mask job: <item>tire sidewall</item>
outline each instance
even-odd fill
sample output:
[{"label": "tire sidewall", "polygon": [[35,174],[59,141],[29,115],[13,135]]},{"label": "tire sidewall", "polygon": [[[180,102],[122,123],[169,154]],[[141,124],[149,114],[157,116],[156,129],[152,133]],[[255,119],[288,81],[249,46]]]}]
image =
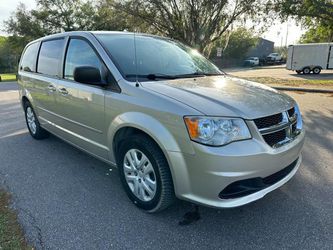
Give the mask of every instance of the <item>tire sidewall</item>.
[{"label": "tire sidewall", "polygon": [[[304,74],[310,74],[311,71],[310,68],[304,68],[303,71]],[[306,73],[306,71],[307,71],[307,72]]]},{"label": "tire sidewall", "polygon": [[[319,74],[321,71],[321,69],[317,67],[313,69],[313,73],[315,74]],[[318,72],[314,72],[317,70],[318,70]]]},{"label": "tire sidewall", "polygon": [[[27,102],[24,104],[24,108],[26,124],[30,134],[33,138],[38,140],[41,139],[48,137],[48,133],[44,130],[43,131],[42,127],[41,127],[36,114],[32,106],[29,102]],[[33,133],[30,128],[28,124],[27,113],[27,109],[30,107],[34,115],[35,119],[36,129],[36,133]]]},{"label": "tire sidewall", "polygon": [[[24,107],[25,115],[26,124],[30,134],[31,134],[32,137],[36,137],[37,133],[38,135],[39,126],[38,119],[37,121],[36,115],[33,108],[32,107],[29,103],[25,103]],[[33,133],[30,128],[29,123],[28,125],[27,110],[29,107],[32,111],[34,115],[36,127],[36,133]]]},{"label": "tire sidewall", "polygon": [[[127,194],[132,202],[137,206],[145,210],[152,210],[158,206],[161,197],[162,187],[161,178],[158,165],[153,154],[149,150],[145,144],[139,141],[135,138],[134,140],[125,140],[121,145],[119,151],[117,163],[119,170],[120,178],[123,186]],[[151,163],[154,170],[156,179],[157,187],[156,191],[155,196],[151,201],[143,201],[136,197],[131,190],[127,183],[123,167],[124,161],[124,155],[131,149],[136,149],[144,153]]]}]

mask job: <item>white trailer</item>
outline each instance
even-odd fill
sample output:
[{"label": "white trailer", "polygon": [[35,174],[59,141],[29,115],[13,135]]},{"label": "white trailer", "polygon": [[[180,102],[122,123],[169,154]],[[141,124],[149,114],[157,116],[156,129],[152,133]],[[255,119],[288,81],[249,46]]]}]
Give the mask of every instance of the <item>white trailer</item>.
[{"label": "white trailer", "polygon": [[312,72],[315,74],[319,74],[322,69],[333,69],[333,43],[315,43],[311,44],[290,45],[288,48],[288,54],[286,68],[290,70],[296,71],[299,75],[301,73],[305,74],[309,74]]}]

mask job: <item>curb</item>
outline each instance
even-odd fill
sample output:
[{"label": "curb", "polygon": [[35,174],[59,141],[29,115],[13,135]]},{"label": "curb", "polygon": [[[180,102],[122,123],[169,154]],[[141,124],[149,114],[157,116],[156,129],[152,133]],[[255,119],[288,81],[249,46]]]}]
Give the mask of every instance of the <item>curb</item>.
[{"label": "curb", "polygon": [[[324,89],[318,89],[302,88],[286,87],[270,86],[271,87],[278,90],[287,91],[298,91],[302,92],[317,93],[325,93],[330,94],[332,93],[333,95],[333,88],[332,90]],[[269,86],[268,84],[267,86]]]}]

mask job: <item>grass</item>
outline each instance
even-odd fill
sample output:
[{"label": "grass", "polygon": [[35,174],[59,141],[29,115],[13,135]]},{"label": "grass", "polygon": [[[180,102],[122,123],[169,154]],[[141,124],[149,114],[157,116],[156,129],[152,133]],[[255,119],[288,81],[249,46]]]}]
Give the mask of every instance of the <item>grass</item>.
[{"label": "grass", "polygon": [[18,223],[16,214],[10,210],[9,206],[10,196],[9,194],[0,189],[0,249],[9,249],[13,250],[20,249],[34,249],[28,246],[26,242],[21,228]]},{"label": "grass", "polygon": [[2,81],[16,81],[16,74],[0,74],[1,80]]},{"label": "grass", "polygon": [[280,78],[264,77],[246,77],[248,78],[243,78],[252,81],[261,83],[269,85],[277,85],[296,86],[294,87],[301,86],[311,85],[322,86],[333,86],[333,79],[284,79]]}]

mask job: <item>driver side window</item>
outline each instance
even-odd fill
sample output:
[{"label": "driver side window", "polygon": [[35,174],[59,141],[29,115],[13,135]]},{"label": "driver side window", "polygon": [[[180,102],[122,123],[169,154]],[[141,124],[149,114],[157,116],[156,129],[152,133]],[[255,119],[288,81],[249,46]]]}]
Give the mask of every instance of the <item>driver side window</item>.
[{"label": "driver side window", "polygon": [[70,39],[66,55],[64,71],[64,77],[65,79],[74,80],[74,70],[76,67],[87,66],[94,67],[100,70],[100,72],[102,68],[102,64],[99,58],[96,54],[95,52],[89,44],[85,41],[81,39],[77,39],[73,38],[75,39]]}]

